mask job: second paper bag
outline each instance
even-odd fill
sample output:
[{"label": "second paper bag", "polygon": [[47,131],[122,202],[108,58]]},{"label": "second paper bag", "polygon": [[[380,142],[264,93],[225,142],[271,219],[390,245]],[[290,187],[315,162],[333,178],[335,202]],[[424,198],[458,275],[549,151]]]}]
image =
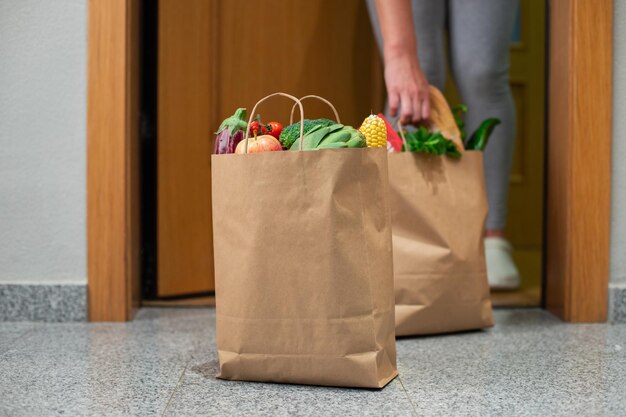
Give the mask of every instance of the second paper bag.
[{"label": "second paper bag", "polygon": [[389,169],[391,197],[396,307],[396,332],[398,336],[434,334],[484,328],[493,325],[490,296],[486,273],[483,241],[484,225],[487,213],[487,206],[482,153],[474,151],[465,151],[460,159],[407,152],[389,154]]}]

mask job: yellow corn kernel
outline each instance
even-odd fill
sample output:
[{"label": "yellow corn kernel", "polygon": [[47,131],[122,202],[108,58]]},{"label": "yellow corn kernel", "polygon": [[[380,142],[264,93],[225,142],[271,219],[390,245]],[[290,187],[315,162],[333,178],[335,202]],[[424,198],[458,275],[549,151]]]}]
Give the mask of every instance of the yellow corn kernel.
[{"label": "yellow corn kernel", "polygon": [[359,129],[363,134],[365,136],[368,147],[386,147],[387,139],[386,125],[383,119],[377,116],[372,114],[365,119]]}]

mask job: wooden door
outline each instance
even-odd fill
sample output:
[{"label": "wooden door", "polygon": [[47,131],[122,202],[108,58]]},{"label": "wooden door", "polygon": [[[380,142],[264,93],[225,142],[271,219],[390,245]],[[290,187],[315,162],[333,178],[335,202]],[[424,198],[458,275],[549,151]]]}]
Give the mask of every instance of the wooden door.
[{"label": "wooden door", "polygon": [[[517,111],[517,130],[516,145],[510,183],[508,222],[506,232],[508,238],[514,246],[514,257],[522,276],[521,292],[514,299],[523,303],[539,304],[541,283],[543,206],[544,169],[545,61],[545,5],[543,1],[521,0],[516,25],[512,35],[510,51],[510,82]],[[446,88],[446,94],[451,103],[460,103],[458,94],[449,76]]]},{"label": "wooden door", "polygon": [[211,44],[212,1],[203,0],[159,0],[158,43],[158,170],[157,245],[158,249],[157,296],[170,296],[205,292],[214,290],[210,178],[210,159],[211,145],[210,134],[215,128],[210,117],[213,107]]},{"label": "wooden door", "polygon": [[[217,57],[218,81],[217,86],[219,118],[227,117],[238,107],[245,107],[250,111],[257,100],[271,92],[282,91],[299,97],[308,94],[318,94],[328,99],[337,107],[343,123],[358,126],[371,110],[382,107],[384,92],[381,67],[364,0],[310,0],[304,1],[282,0],[230,0],[219,4],[219,52]],[[260,111],[265,121],[272,119],[288,123],[289,111],[293,103],[279,97],[274,101],[264,103]],[[328,117],[332,114],[325,105],[314,101],[305,101],[305,118]]]},{"label": "wooden door", "polygon": [[[214,132],[222,119],[232,114],[237,107],[245,107],[250,111],[257,100],[272,92],[281,91],[298,96],[313,94],[324,96],[336,105],[343,123],[358,126],[371,110],[382,109],[384,91],[381,67],[364,0],[314,0],[304,1],[282,0],[159,0],[158,144],[158,296],[167,296],[204,292],[214,290],[211,227],[210,176],[210,156]],[[264,105],[259,111],[265,121],[276,120],[287,124],[292,102],[279,98]],[[305,101],[306,118],[329,117],[333,114],[321,102]]]}]

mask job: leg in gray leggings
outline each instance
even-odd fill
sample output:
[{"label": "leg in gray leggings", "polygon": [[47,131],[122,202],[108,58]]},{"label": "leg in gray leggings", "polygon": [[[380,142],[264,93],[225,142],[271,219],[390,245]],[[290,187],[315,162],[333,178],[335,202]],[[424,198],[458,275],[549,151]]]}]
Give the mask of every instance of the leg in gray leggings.
[{"label": "leg in gray leggings", "polygon": [[451,65],[455,80],[463,101],[468,105],[469,111],[465,119],[468,132],[472,132],[484,118],[496,117],[503,122],[495,130],[485,151],[485,172],[489,205],[489,214],[487,220],[487,229],[503,229],[506,223],[509,182],[515,139],[515,108],[509,84],[509,49],[513,26],[518,4],[518,0],[449,0],[449,28]]},{"label": "leg in gray leggings", "polygon": [[[503,122],[495,130],[485,153],[485,171],[490,209],[486,229],[503,229],[506,223],[508,190],[515,136],[515,110],[508,79],[509,61],[509,45],[518,4],[518,0],[412,0],[413,11],[420,62],[429,82],[441,89],[445,81],[445,53],[443,40],[446,16],[449,22],[450,60],[454,77],[463,101],[471,109],[466,116],[466,129],[471,133],[484,118],[499,117]],[[373,0],[367,0],[379,46],[381,38]]]}]

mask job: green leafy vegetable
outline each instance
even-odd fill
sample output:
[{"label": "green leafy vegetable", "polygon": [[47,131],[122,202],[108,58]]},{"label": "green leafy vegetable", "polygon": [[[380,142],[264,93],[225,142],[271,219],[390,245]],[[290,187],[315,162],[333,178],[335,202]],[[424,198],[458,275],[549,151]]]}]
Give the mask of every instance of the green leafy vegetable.
[{"label": "green leafy vegetable", "polygon": [[[403,145],[402,150],[405,151],[428,153],[434,155],[447,155],[460,158],[461,154],[452,140],[446,138],[439,132],[430,132],[426,127],[422,126],[418,130],[405,133],[406,145]],[[465,129],[464,115],[468,112],[468,107],[462,103],[452,108],[452,112],[457,126],[461,134],[461,139],[465,144],[465,150],[484,151],[490,136],[497,125],[500,124],[500,120],[496,118],[491,118],[484,120],[478,128],[472,134],[466,142],[465,140],[467,133]]]},{"label": "green leafy vegetable", "polygon": [[[302,150],[350,148],[366,147],[366,140],[362,133],[350,126],[345,126],[341,124],[334,123],[330,126],[326,126],[318,125],[309,130],[309,132],[304,134]],[[300,150],[300,140],[298,137],[292,145],[290,149],[296,151]]]},{"label": "green leafy vegetable", "polygon": [[[300,134],[300,122],[298,122],[285,127],[282,131],[279,137],[279,139],[284,149],[290,149],[295,141],[299,138]],[[306,119],[304,121],[304,134],[308,133],[317,126],[325,127],[330,126],[337,123],[333,121],[328,119],[316,119],[312,120]]]},{"label": "green leafy vegetable", "polygon": [[405,132],[406,146],[403,145],[403,151],[427,153],[434,155],[448,155],[454,157],[460,157],[461,155],[453,142],[445,137],[439,132],[430,132],[426,127],[422,126],[418,129],[410,132]]}]

